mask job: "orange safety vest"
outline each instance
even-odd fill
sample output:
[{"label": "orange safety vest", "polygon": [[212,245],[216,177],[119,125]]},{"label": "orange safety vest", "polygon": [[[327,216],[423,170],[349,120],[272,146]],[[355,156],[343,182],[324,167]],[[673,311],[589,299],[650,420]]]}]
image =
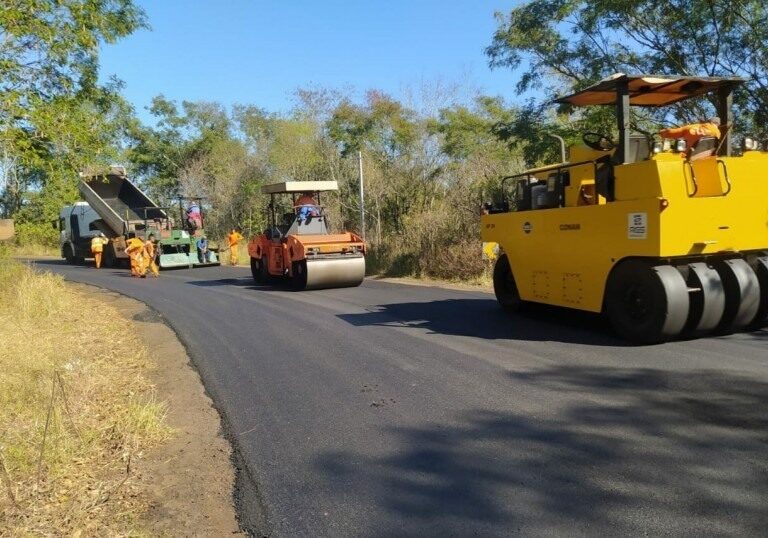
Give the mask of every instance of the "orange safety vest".
[{"label": "orange safety vest", "polygon": [[91,241],[91,251],[94,253],[98,253],[103,252],[103,247],[108,243],[108,239],[99,237],[94,237]]},{"label": "orange safety vest", "polygon": [[140,253],[140,251],[144,249],[144,242],[137,238],[131,238],[127,240],[126,253],[132,256]]},{"label": "orange safety vest", "polygon": [[155,253],[155,246],[153,242],[148,240],[144,245],[144,248],[147,254],[150,259],[154,259]]},{"label": "orange safety vest", "polygon": [[708,137],[713,137],[718,139],[721,137],[721,133],[717,125],[709,122],[686,125],[678,128],[663,129],[658,133],[663,137],[673,139],[683,138],[688,149],[692,148],[701,138]]},{"label": "orange safety vest", "polygon": [[244,239],[244,238],[241,234],[237,232],[233,232],[228,235],[228,242],[230,247],[234,247],[238,244],[240,240]]}]

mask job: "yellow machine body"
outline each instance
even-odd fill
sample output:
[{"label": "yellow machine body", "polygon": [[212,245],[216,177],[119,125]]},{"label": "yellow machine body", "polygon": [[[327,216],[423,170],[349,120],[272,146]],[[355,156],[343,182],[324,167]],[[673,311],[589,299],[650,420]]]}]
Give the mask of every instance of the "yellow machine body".
[{"label": "yellow machine body", "polygon": [[[609,203],[594,194],[594,165],[586,164],[571,168],[569,186],[565,187],[565,207],[490,214],[481,216],[482,241],[498,243],[510,262],[521,299],[531,301],[598,312],[602,311],[605,288],[609,273],[618,262],[630,257],[667,258],[768,250],[768,152],[750,151],[741,156],[710,158],[688,163],[678,153],[661,153],[641,162],[615,166],[615,200]],[[600,153],[583,146],[571,147],[571,161],[576,162],[597,158]],[[590,192],[595,203],[585,204],[582,192]],[[548,168],[541,172],[531,171],[534,175],[546,180]],[[694,195],[693,176],[698,182],[698,191]]]},{"label": "yellow machine body", "polygon": [[[744,136],[742,153],[732,150],[732,93],[743,79],[715,77],[679,77],[617,74],[556,102],[573,106],[615,105],[619,140],[597,133],[583,133],[583,143],[571,148],[569,161],[530,170],[502,180],[502,199],[499,205],[486,204],[481,219],[481,240],[498,245],[493,281],[497,299],[506,310],[515,311],[532,302],[605,313],[618,333],[636,343],[655,343],[681,336],[757,328],[768,322],[768,144]],[[681,128],[691,135],[688,139],[663,142],[652,134],[632,132],[631,106],[660,107],[707,94],[715,95],[723,129],[716,138],[718,120],[713,118],[705,135],[695,126]]]}]

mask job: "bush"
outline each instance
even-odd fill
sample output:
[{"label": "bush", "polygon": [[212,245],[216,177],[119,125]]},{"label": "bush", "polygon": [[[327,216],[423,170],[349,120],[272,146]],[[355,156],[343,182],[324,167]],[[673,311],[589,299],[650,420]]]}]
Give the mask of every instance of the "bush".
[{"label": "bush", "polygon": [[49,248],[58,248],[59,236],[58,230],[53,228],[50,223],[17,222],[15,226],[16,232],[14,243],[18,246],[26,247],[34,245],[37,245]]}]

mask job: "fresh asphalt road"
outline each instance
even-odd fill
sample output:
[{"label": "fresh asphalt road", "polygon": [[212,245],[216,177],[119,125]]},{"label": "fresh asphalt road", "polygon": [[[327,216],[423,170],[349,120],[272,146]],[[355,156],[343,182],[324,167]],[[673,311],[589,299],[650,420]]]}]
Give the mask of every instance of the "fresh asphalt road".
[{"label": "fresh asphalt road", "polygon": [[503,314],[490,294],[367,280],[360,288],[298,292],[253,285],[247,269],[226,267],[162,272],[160,279],[135,280],[124,270],[66,266],[57,261],[37,261],[38,267],[139,299],[156,309],[180,335],[222,415],[253,487],[240,485],[240,508],[244,523],[258,533],[272,536],[665,535],[765,535],[768,524],[768,331],[642,347],[624,347],[595,316],[543,307],[523,317]]}]

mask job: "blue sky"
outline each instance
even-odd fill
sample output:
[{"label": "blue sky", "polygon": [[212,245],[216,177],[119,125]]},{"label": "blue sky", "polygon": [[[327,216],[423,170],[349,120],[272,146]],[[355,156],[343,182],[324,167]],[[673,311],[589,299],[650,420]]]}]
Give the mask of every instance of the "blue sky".
[{"label": "blue sky", "polygon": [[484,0],[373,0],[369,1],[311,0],[137,0],[147,13],[152,30],[143,30],[101,51],[101,78],[115,75],[126,83],[124,94],[144,120],[150,118],[145,109],[153,96],[161,93],[174,100],[212,100],[227,104],[250,103],[278,113],[290,110],[295,88],[312,86],[354,89],[358,95],[373,87],[403,99],[410,89],[439,82],[444,85],[460,84],[465,92],[473,88],[489,94],[513,97],[515,77],[509,70],[489,68],[483,50],[490,43],[496,26],[494,11],[508,12],[518,1]]}]

